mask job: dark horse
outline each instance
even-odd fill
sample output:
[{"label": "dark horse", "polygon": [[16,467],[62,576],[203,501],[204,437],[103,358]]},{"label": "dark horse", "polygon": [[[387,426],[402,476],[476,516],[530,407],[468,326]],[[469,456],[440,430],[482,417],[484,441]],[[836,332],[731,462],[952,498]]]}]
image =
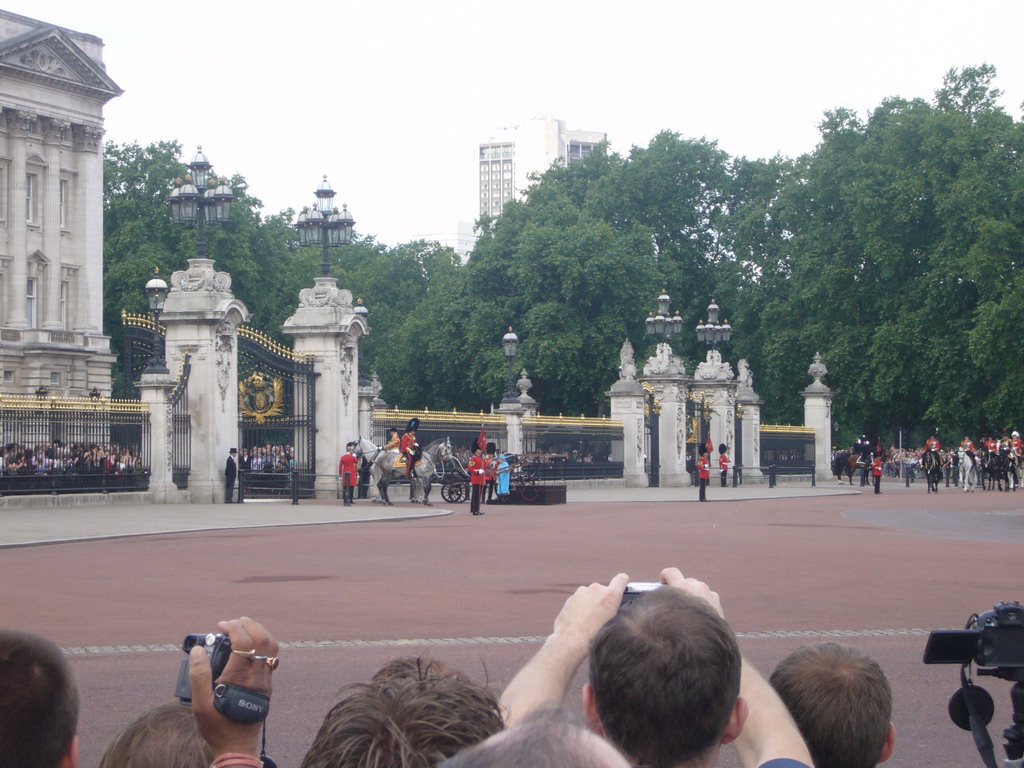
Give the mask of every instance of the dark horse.
[{"label": "dark horse", "polygon": [[844,450],[837,453],[834,458],[832,468],[833,474],[839,483],[842,484],[842,477],[845,473],[849,480],[849,485],[853,485],[852,478],[859,467],[862,471],[862,485],[864,484],[863,479],[866,475],[867,470],[870,465],[870,458],[866,464],[861,464],[861,455],[848,450]]},{"label": "dark horse", "polygon": [[940,452],[934,449],[928,449],[922,456],[922,467],[925,473],[928,487],[928,493],[934,492],[938,493],[940,481],[943,473],[942,468],[942,458]]}]

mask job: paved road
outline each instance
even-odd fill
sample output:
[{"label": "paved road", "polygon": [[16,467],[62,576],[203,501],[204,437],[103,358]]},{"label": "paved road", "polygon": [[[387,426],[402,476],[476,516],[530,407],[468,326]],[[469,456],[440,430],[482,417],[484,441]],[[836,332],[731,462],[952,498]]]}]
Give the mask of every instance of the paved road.
[{"label": "paved road", "polygon": [[[574,491],[567,505],[552,507],[488,507],[486,517],[471,518],[464,503],[449,511],[391,508],[395,521],[328,523],[367,514],[370,505],[345,509],[333,504],[113,508],[0,512],[0,578],[4,623],[44,632],[70,651],[83,689],[83,767],[94,766],[104,743],[134,713],[170,697],[180,653],[172,648],[186,632],[209,630],[218,619],[244,614],[263,620],[284,643],[268,739],[281,767],[297,764],[339,687],[368,677],[382,662],[396,655],[429,653],[501,687],[534,651],[566,596],[576,586],[626,570],[635,580],[653,580],[662,566],[673,564],[708,581],[719,591],[744,651],[766,670],[798,644],[836,636],[878,657],[895,685],[899,739],[891,765],[978,765],[969,736],[948,722],[944,706],[957,681],[956,667],[926,667],[919,662],[927,628],[960,627],[968,615],[1003,599],[1021,599],[1019,546],[1024,536],[1024,495],[944,491],[936,496],[890,484],[882,496],[819,489],[716,489],[711,504],[681,503],[694,489],[610,489]],[[997,700],[993,737],[1009,722],[1008,684],[984,681]],[[18,542],[86,539],[34,546],[9,546]],[[737,765],[730,751],[722,764]]]}]

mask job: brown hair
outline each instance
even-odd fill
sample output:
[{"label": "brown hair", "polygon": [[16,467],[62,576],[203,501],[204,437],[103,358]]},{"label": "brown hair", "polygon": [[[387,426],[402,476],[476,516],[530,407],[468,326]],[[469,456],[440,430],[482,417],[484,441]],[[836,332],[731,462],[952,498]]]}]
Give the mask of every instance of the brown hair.
[{"label": "brown hair", "polygon": [[182,705],[175,700],[155,707],[141,714],[122,729],[106,747],[100,759],[98,768],[208,768],[215,756],[210,747],[199,735],[191,709]]},{"label": "brown hair", "polygon": [[611,765],[613,760],[619,760],[623,766],[628,764],[609,743],[587,729],[582,722],[562,709],[550,709],[536,712],[524,722],[477,746],[463,751],[443,764],[441,768],[596,768]]},{"label": "brown hair", "polygon": [[77,686],[65,655],[55,643],[39,635],[15,630],[0,630],[0,752],[7,768],[51,768],[68,752],[77,729],[79,703]]},{"label": "brown hair", "polygon": [[436,662],[415,658],[392,661],[376,674],[372,683],[350,685],[343,692],[343,698],[328,712],[314,741],[303,761],[302,768],[431,768],[466,747],[477,744],[502,729],[503,723],[498,702],[493,692]]},{"label": "brown hair", "polygon": [[592,643],[590,653],[590,677],[600,722],[610,740],[637,762],[657,768],[665,768],[701,758],[719,743],[731,716],[739,691],[741,659],[735,636],[726,622],[704,601],[677,589],[662,587],[625,607],[599,631]]},{"label": "brown hair", "polygon": [[817,768],[870,768],[876,765],[887,736],[891,717],[892,697],[889,682],[879,665],[868,656],[852,648],[830,642],[800,647],[780,663],[770,677],[770,682],[790,711],[806,741]]}]

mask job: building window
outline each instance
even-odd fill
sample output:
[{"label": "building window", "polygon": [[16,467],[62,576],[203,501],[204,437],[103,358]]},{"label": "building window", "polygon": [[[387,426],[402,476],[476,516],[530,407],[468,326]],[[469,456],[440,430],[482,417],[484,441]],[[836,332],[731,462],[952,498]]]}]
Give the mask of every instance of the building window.
[{"label": "building window", "polygon": [[60,222],[60,226],[63,230],[68,228],[68,209],[70,202],[69,191],[69,181],[62,179],[59,183],[59,200]]},{"label": "building window", "polygon": [[37,205],[38,187],[37,189],[38,176],[34,174],[26,174],[26,199],[25,218],[27,222],[33,223],[37,221],[36,213]]},{"label": "building window", "polygon": [[60,385],[60,372],[50,372],[50,385],[55,386]]},{"label": "building window", "polygon": [[37,280],[34,278],[28,278],[26,288],[26,301],[25,305],[26,317],[26,322],[28,327],[33,328],[36,326],[36,302]]},{"label": "building window", "polygon": [[60,302],[59,307],[61,327],[65,330],[69,330],[68,319],[68,299],[70,286],[68,281],[62,281],[60,285]]},{"label": "building window", "polygon": [[14,379],[14,370],[3,370],[3,379],[4,383],[13,383]]}]

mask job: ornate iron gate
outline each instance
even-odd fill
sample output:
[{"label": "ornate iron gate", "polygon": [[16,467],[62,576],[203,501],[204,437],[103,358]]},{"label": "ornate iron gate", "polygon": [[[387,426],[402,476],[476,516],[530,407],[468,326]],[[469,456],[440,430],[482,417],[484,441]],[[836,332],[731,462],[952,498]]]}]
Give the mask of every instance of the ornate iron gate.
[{"label": "ornate iron gate", "polygon": [[253,328],[241,326],[238,330],[239,447],[248,453],[242,455],[241,468],[250,475],[245,490],[246,497],[290,495],[291,482],[298,482],[301,497],[312,497],[316,463],[315,448],[316,417],[315,410],[315,372],[311,357],[293,352]]},{"label": "ornate iron gate", "polygon": [[186,352],[183,357],[181,370],[175,387],[168,398],[171,411],[171,434],[172,480],[179,489],[188,489],[191,460],[191,420],[188,408],[188,384],[191,368],[191,355]]},{"label": "ornate iron gate", "polygon": [[660,412],[660,401],[654,389],[648,382],[644,381],[641,385],[645,394],[644,405],[647,454],[646,464],[649,480],[649,487],[660,487],[660,432],[659,428]]},{"label": "ornate iron gate", "polygon": [[[128,399],[139,399],[139,394],[135,382],[139,380],[153,353],[155,345],[154,323],[148,315],[133,314],[122,310],[121,314],[122,324],[122,349],[121,366],[123,396]],[[164,334],[164,328],[161,324],[160,332]]]}]

